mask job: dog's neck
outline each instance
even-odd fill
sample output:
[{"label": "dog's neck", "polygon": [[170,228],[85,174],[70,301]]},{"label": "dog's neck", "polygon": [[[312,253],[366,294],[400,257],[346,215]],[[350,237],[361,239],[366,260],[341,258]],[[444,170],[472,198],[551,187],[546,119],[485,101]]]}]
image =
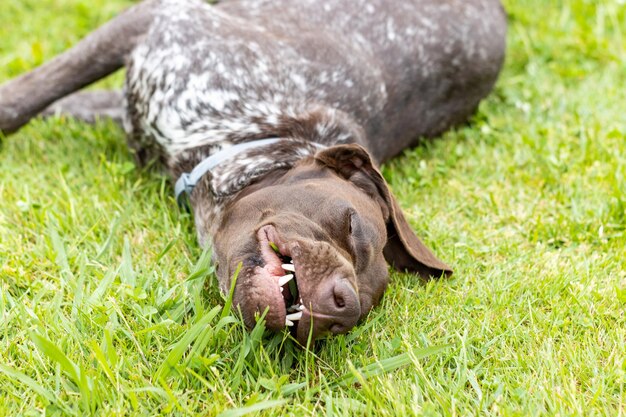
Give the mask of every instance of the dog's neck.
[{"label": "dog's neck", "polygon": [[219,226],[225,207],[249,186],[258,183],[271,173],[288,170],[300,161],[313,156],[319,149],[319,144],[326,146],[348,143],[365,144],[363,130],[345,113],[332,109],[318,106],[294,116],[282,116],[266,123],[267,129],[255,136],[238,135],[236,131],[226,140],[217,140],[205,145],[193,148],[180,152],[169,159],[170,171],[175,179],[192,170],[205,159],[230,146],[269,137],[278,137],[287,139],[265,145],[252,147],[244,150],[223,161],[200,179],[190,196],[190,201],[194,214],[199,240],[203,246],[209,245]]}]

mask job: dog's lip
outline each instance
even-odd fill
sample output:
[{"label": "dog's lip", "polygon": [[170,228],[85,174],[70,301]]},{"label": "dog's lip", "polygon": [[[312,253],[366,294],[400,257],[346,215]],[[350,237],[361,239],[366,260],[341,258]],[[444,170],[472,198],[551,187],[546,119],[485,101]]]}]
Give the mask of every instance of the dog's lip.
[{"label": "dog's lip", "polygon": [[261,257],[266,264],[261,267],[266,270],[274,277],[277,284],[278,284],[278,277],[283,276],[282,262],[278,256],[271,247],[270,242],[275,244],[280,248],[284,245],[278,236],[274,227],[272,226],[264,226],[257,231],[257,240],[259,245],[259,249]]},{"label": "dog's lip", "polygon": [[[342,317],[317,311],[316,307],[302,290],[307,288],[305,279],[306,275],[303,271],[306,265],[299,261],[301,253],[301,245],[297,238],[291,238],[289,234],[284,234],[272,223],[259,226],[256,231],[256,238],[260,255],[265,265],[258,265],[255,269],[254,273],[272,295],[274,300],[273,304],[277,310],[273,316],[272,322],[267,321],[268,327],[275,331],[287,328],[300,345],[306,346],[313,331],[314,340],[326,333],[343,333],[346,329],[333,330],[333,326],[322,333],[314,334],[321,330],[315,321],[326,322],[334,320],[340,323]],[[279,287],[279,278],[291,272],[283,269],[283,256],[289,256],[294,262],[295,276],[294,280],[298,290],[297,299],[290,299],[288,283]],[[293,320],[293,325],[288,325],[288,315],[297,313],[300,312],[299,319]],[[270,241],[277,246],[279,254],[270,246]],[[277,301],[281,300],[282,304]]]},{"label": "dog's lip", "polygon": [[258,228],[257,235],[257,239],[261,246],[262,256],[265,249],[269,249],[272,255],[277,256],[273,251],[270,246],[270,242],[275,244],[278,248],[281,254],[293,258],[291,247],[284,240],[281,236],[274,224],[270,223],[262,226]]},{"label": "dog's lip", "polygon": [[[270,274],[272,280],[275,282],[277,291],[280,291],[281,298],[287,301],[283,294],[284,291],[289,291],[287,283],[282,286],[279,285],[279,278],[287,274],[292,273],[297,277],[301,267],[295,256],[293,248],[293,242],[289,242],[284,239],[278,231],[275,225],[270,223],[262,226],[258,228],[256,235],[259,246],[261,257],[265,263],[261,268]],[[285,317],[285,321],[283,327],[287,327],[286,315],[300,311],[302,315],[301,319],[293,322],[292,330],[297,333],[298,323],[306,316],[310,314],[303,300],[303,296],[302,289],[296,278],[293,278],[298,290],[298,299],[293,301],[293,306],[301,306],[298,310],[291,312],[286,311],[291,307],[286,305],[283,313]],[[286,256],[292,259],[295,271],[291,272],[284,269],[282,261],[270,245],[270,242],[275,244],[282,256]]]}]

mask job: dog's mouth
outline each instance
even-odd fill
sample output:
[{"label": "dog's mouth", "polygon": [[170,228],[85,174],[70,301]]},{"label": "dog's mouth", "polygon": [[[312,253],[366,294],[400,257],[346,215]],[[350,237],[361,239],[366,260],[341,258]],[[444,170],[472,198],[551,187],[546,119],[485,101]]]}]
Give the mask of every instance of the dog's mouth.
[{"label": "dog's mouth", "polygon": [[256,234],[260,258],[256,255],[257,264],[241,290],[249,295],[248,300],[243,309],[248,318],[248,324],[253,325],[251,318],[267,310],[265,322],[268,329],[278,331],[287,328],[297,341],[304,346],[310,341],[327,334],[345,333],[355,326],[361,314],[361,306],[358,291],[349,278],[354,272],[350,264],[337,253],[333,253],[331,245],[323,242],[309,243],[306,239],[279,233],[278,228],[272,224],[266,224],[258,229]]},{"label": "dog's mouth", "polygon": [[267,225],[260,228],[257,233],[257,237],[260,247],[261,256],[266,265],[263,268],[267,274],[265,278],[269,281],[269,285],[275,285],[280,292],[284,301],[285,315],[285,321],[284,325],[289,328],[292,335],[296,336],[298,326],[305,310],[302,294],[298,286],[298,282],[297,277],[299,269],[298,260],[293,252],[291,245],[281,237],[273,225]]}]

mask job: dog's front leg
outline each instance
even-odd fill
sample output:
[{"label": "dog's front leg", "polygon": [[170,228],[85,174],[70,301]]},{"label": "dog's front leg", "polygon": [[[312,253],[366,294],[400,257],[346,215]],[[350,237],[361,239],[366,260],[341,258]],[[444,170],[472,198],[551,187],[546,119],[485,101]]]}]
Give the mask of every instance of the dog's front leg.
[{"label": "dog's front leg", "polygon": [[0,86],[0,130],[6,134],[14,132],[55,101],[84,87],[114,72],[124,65],[126,56],[131,52],[141,38],[146,33],[152,22],[161,0],[146,0],[124,12],[89,35],[72,48],[39,67]]}]

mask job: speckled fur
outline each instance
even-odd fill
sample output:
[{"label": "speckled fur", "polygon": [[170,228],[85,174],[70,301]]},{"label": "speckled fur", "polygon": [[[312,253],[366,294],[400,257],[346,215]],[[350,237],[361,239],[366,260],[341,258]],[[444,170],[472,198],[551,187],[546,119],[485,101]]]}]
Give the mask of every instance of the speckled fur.
[{"label": "speckled fur", "polygon": [[[0,86],[0,132],[14,132],[41,111],[67,113],[90,121],[99,116],[124,114],[129,143],[141,162],[159,158],[171,172],[173,180],[192,169],[206,157],[235,144],[262,138],[282,138],[268,146],[251,148],[225,160],[201,179],[190,195],[200,243],[212,247],[217,277],[222,291],[227,292],[236,269],[241,268],[232,299],[250,328],[263,311],[267,328],[278,331],[293,324],[292,332],[302,346],[327,333],[346,333],[380,301],[389,280],[388,266],[427,278],[452,274],[452,268],[437,258],[417,237],[376,166],[404,149],[467,119],[494,85],[504,57],[506,19],[499,0],[224,0],[214,7],[197,0],[143,0],[88,35],[75,46],[37,68]],[[109,92],[97,95],[81,92],[52,104],[126,65],[125,106],[120,106],[120,94]],[[295,269],[298,298],[281,283],[289,269]],[[285,268],[269,243],[293,261],[293,268]],[[296,317],[288,313],[292,302],[298,303]]]},{"label": "speckled fur", "polygon": [[407,1],[385,0],[301,0],[294,2],[251,0],[230,0],[213,7],[197,0],[163,0],[150,30],[128,59],[126,91],[127,116],[125,124],[131,146],[142,161],[159,157],[170,169],[174,178],[191,169],[205,157],[232,144],[267,137],[284,137],[293,141],[248,151],[215,169],[194,191],[192,199],[200,242],[209,245],[223,207],[247,185],[273,169],[286,168],[316,152],[310,141],[329,145],[356,142],[367,148],[379,163],[415,144],[420,136],[433,136],[468,117],[491,88],[502,62],[503,11],[497,0],[425,0]]}]

